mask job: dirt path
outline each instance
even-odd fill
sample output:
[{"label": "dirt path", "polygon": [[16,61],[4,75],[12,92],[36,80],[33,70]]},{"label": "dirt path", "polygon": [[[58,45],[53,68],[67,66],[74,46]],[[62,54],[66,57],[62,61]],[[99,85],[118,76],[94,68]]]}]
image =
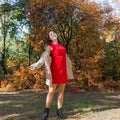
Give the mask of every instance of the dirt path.
[{"label": "dirt path", "polygon": [[[120,120],[120,92],[109,93],[105,92],[99,93],[101,92],[90,92],[83,94],[85,93],[76,93],[66,92],[65,95],[64,108],[64,112],[68,115],[68,119],[66,120]],[[47,92],[43,92],[27,90],[28,91],[9,92],[0,92],[0,120],[41,120],[41,116],[44,108],[45,102],[45,100]],[[50,111],[49,119],[47,120],[58,120],[55,113],[57,104],[56,102],[57,98],[57,94],[56,92]]]},{"label": "dirt path", "polygon": [[91,113],[85,115],[87,116],[85,116],[80,120],[120,120],[120,109],[110,109],[112,110],[101,111],[103,112]]}]

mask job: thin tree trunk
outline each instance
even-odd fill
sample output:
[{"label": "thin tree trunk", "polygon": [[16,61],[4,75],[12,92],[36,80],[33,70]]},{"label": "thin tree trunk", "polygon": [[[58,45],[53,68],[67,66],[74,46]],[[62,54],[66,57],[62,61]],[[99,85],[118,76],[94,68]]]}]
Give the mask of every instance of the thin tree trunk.
[{"label": "thin tree trunk", "polygon": [[28,52],[28,64],[30,65],[31,60],[32,50],[33,49],[31,45],[29,43]]},{"label": "thin tree trunk", "polygon": [[3,36],[3,41],[2,48],[2,52],[1,56],[2,54],[0,64],[1,64],[3,72],[4,72],[4,77],[6,73],[7,75],[7,71],[5,65],[5,48],[6,36],[7,35],[6,32]]},{"label": "thin tree trunk", "polygon": [[[7,70],[5,66],[5,51],[6,53],[5,49],[5,45],[6,43],[7,31],[5,26],[1,32],[3,36],[2,45],[1,58],[0,65],[1,63],[2,70],[4,74],[4,77],[6,73],[7,75]],[[5,25],[6,19],[6,17],[4,13],[3,12],[4,16],[2,17],[0,17],[1,26]]]}]

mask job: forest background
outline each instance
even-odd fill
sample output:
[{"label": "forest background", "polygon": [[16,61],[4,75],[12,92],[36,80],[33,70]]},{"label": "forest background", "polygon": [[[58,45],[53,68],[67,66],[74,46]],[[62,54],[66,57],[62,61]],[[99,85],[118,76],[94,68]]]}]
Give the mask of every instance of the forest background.
[{"label": "forest background", "polygon": [[65,46],[67,50],[67,53],[70,58],[72,62],[74,75],[76,77],[72,80],[70,80],[67,86],[67,90],[78,92],[82,90],[105,90],[112,91],[120,89],[120,20],[119,16],[113,15],[113,8],[108,4],[100,4],[87,0],[17,0],[13,1],[3,0],[0,4],[0,90],[5,90],[9,91],[28,89],[46,89],[47,87],[45,84],[45,77],[44,66],[38,70],[32,71],[29,68],[30,65],[38,60],[45,49],[45,41],[49,30],[53,30],[58,33],[61,44]]}]

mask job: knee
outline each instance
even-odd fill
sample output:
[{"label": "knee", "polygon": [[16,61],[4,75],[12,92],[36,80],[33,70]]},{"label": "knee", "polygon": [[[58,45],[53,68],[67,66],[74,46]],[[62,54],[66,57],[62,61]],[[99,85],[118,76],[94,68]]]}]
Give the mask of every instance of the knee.
[{"label": "knee", "polygon": [[53,89],[49,90],[48,94],[53,95],[55,92],[55,90],[51,90]]},{"label": "knee", "polygon": [[64,89],[59,89],[58,92],[59,96],[61,94],[64,94]]}]

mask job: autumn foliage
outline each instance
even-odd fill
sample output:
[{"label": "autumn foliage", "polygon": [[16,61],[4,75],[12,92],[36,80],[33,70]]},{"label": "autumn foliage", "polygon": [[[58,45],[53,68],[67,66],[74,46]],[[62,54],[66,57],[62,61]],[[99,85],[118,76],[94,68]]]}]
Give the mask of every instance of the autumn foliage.
[{"label": "autumn foliage", "polygon": [[3,87],[2,85],[3,88],[6,87],[6,89],[11,90],[16,90],[31,89],[43,89],[47,88],[45,86],[45,74],[43,70],[36,70],[34,71],[30,70],[29,65],[28,67],[28,63],[22,63],[21,65],[20,63],[20,68],[18,70],[14,70],[12,76],[10,75],[6,76],[11,78],[9,80],[12,82],[7,83],[5,81],[3,82],[2,83]]}]

